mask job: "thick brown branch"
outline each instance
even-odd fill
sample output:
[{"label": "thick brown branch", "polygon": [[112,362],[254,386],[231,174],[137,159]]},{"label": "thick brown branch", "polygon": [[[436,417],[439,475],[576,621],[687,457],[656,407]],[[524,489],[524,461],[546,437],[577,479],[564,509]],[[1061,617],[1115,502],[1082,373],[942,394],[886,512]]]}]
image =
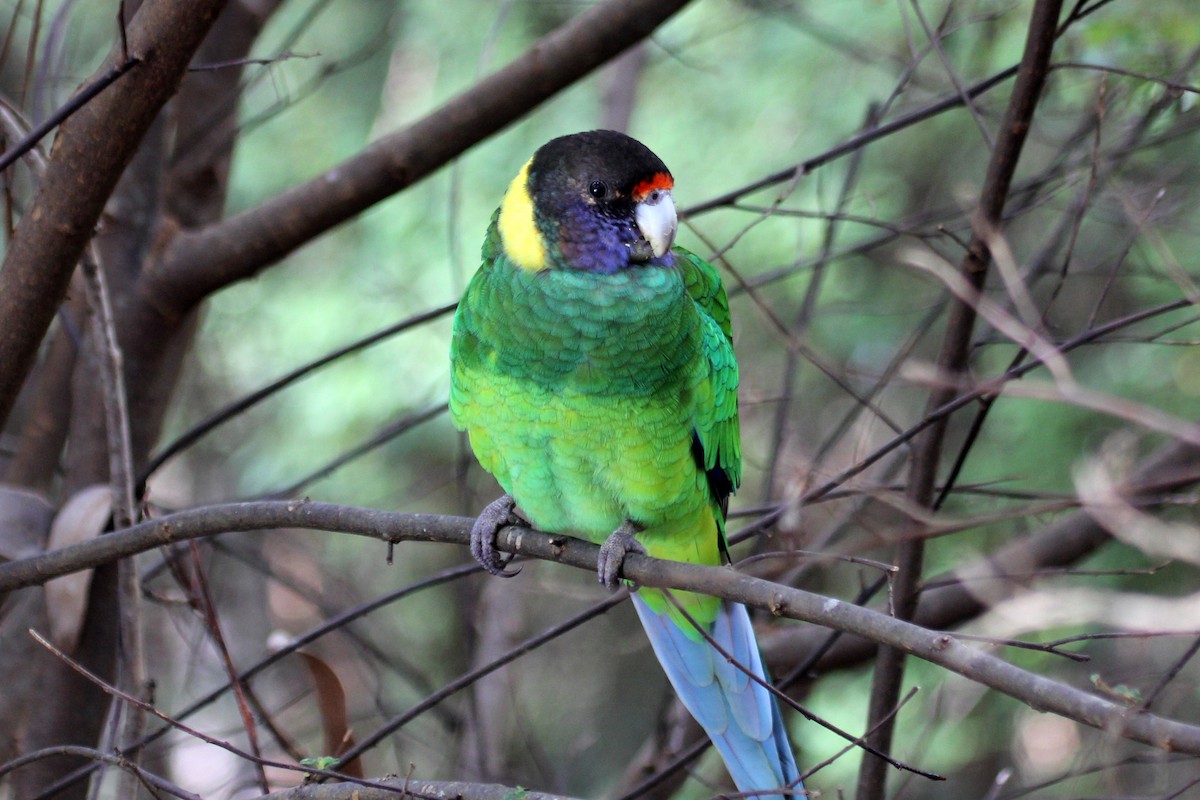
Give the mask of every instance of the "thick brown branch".
[{"label": "thick brown branch", "polygon": [[[0,365],[0,428],[7,419],[18,391],[34,361],[40,343],[66,291],[70,277],[112,191],[159,110],[174,93],[192,55],[224,5],[226,0],[162,0],[146,4],[128,29],[130,53],[142,62],[62,125],[32,206],[19,223],[0,272]],[[119,63],[123,56],[117,46],[99,71],[102,75]]]},{"label": "thick brown branch", "polygon": [[217,289],[250,276],[324,232],[426,176],[483,139],[499,131],[541,103],[645,37],[686,4],[686,0],[608,0],[590,8],[539,41],[522,57],[475,85],[407,129],[382,138],[357,155],[322,174],[222,223],[177,236],[147,280],[145,289],[158,308],[180,315]]}]

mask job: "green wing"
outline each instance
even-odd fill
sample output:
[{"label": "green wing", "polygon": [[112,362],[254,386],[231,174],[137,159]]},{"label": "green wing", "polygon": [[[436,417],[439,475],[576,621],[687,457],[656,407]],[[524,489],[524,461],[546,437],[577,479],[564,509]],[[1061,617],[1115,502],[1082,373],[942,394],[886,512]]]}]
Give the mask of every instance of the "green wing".
[{"label": "green wing", "polygon": [[731,317],[725,287],[716,269],[710,264],[684,248],[676,246],[673,251],[681,268],[684,282],[689,293],[705,313],[717,323],[721,332],[732,347]]},{"label": "green wing", "polygon": [[709,366],[709,378],[700,391],[711,396],[698,398],[696,405],[695,434],[698,448],[697,459],[702,461],[714,500],[721,509],[720,519],[722,524],[729,496],[741,483],[741,462],[737,391],[739,380],[738,366],[733,352],[731,321],[726,290],[715,268],[694,254],[677,246],[674,250],[687,290],[702,311],[703,337],[703,350]]}]

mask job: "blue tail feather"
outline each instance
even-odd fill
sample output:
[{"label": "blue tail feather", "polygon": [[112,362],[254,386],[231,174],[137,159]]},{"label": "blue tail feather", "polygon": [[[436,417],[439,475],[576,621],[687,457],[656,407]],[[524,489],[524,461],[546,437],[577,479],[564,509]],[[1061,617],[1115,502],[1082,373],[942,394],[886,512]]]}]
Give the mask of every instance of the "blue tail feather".
[{"label": "blue tail feather", "polygon": [[[632,600],[654,650],[679,698],[701,725],[719,751],[739,791],[764,793],[754,795],[761,800],[782,800],[804,790],[777,703],[769,691],[728,661],[705,641],[693,641],[665,614],[657,614],[635,593]],[[767,679],[746,607],[724,600],[709,633],[718,644],[758,677]],[[786,787],[793,790],[787,794],[763,792]]]}]

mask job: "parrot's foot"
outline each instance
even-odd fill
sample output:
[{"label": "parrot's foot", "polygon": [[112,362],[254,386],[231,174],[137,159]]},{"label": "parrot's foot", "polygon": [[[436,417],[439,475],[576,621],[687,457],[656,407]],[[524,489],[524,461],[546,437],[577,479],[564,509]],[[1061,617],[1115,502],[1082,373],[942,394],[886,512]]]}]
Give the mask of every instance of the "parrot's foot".
[{"label": "parrot's foot", "polygon": [[628,519],[612,533],[601,546],[598,562],[598,581],[610,590],[618,589],[620,576],[625,558],[628,553],[646,554],[646,550],[641,543],[636,540],[635,535],[643,529]]},{"label": "parrot's foot", "polygon": [[490,575],[504,577],[513,577],[519,573],[520,569],[508,570],[507,566],[512,556],[503,556],[496,547],[497,534],[501,528],[511,525],[526,525],[525,521],[515,513],[515,501],[511,495],[505,494],[485,507],[473,525],[470,536],[470,547],[472,556]]}]

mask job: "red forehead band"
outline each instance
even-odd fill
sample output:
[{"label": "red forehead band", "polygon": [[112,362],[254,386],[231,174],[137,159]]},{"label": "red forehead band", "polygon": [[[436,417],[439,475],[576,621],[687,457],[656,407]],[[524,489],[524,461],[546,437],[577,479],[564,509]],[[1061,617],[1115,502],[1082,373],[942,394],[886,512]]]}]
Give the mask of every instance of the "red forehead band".
[{"label": "red forehead band", "polygon": [[659,172],[648,179],[640,182],[634,186],[632,196],[635,201],[639,201],[654,190],[670,190],[673,186],[673,179],[670,174],[663,172]]}]

